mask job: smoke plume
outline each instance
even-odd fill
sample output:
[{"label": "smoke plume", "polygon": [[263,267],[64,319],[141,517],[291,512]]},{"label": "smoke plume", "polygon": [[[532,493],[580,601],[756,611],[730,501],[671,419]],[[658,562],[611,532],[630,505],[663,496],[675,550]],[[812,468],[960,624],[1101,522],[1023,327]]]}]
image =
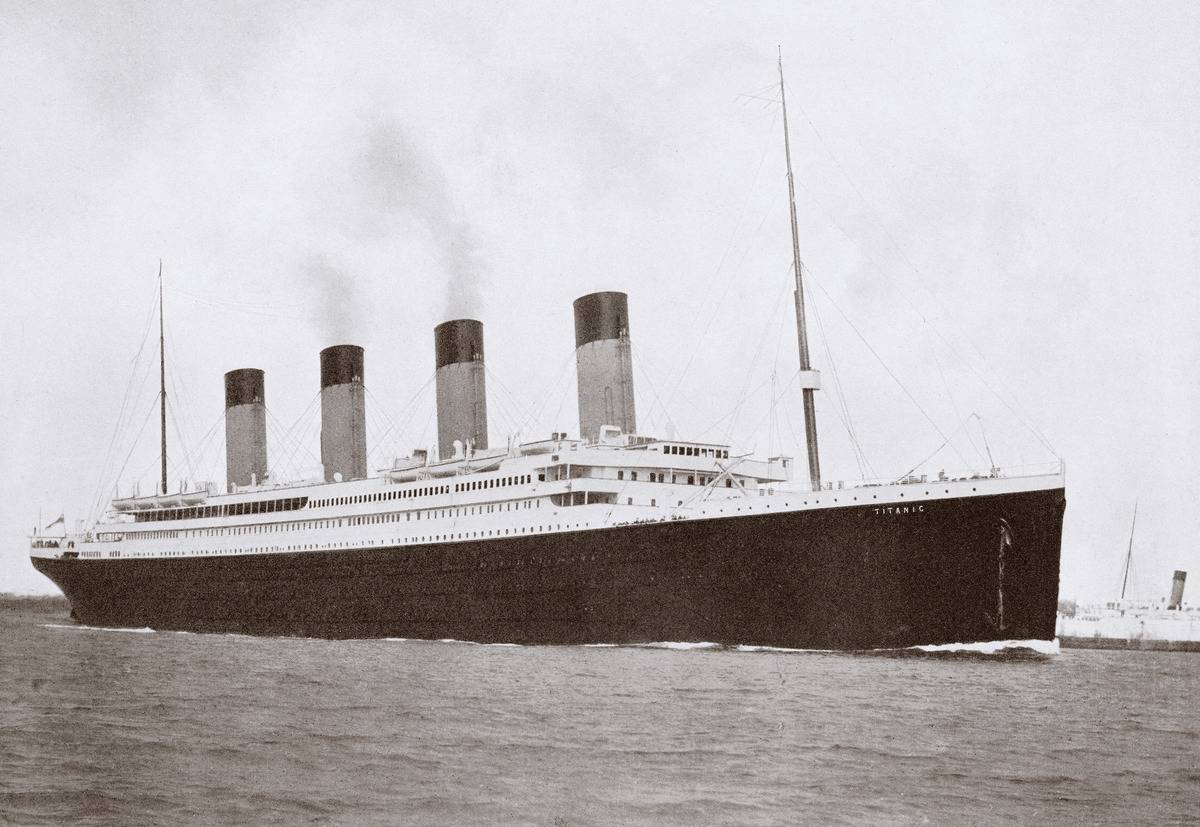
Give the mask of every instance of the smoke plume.
[{"label": "smoke plume", "polygon": [[377,124],[367,135],[367,145],[363,157],[366,178],[376,207],[389,215],[405,218],[423,226],[446,278],[445,318],[476,317],[480,314],[484,265],[479,253],[476,233],[459,205],[452,196],[449,184],[441,170],[432,163],[399,125],[390,121]]},{"label": "smoke plume", "polygon": [[353,343],[361,331],[358,324],[358,312],[354,294],[354,281],[350,276],[337,268],[323,255],[315,255],[305,265],[304,272],[317,293],[319,301],[316,310],[316,320],[321,326],[330,344]]}]

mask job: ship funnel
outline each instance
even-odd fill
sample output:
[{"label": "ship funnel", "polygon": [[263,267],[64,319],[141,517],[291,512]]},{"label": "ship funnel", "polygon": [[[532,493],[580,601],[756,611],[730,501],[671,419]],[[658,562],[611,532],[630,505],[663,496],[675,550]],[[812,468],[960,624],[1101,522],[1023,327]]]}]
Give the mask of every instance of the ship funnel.
[{"label": "ship funnel", "polygon": [[335,481],[335,473],[343,480],[366,478],[365,392],[363,382],[364,368],[364,348],[354,345],[339,345],[326,348],[320,352],[321,380],[321,424],[320,453],[326,482]]},{"label": "ship funnel", "polygon": [[627,434],[636,432],[636,423],[627,297],[624,292],[597,292],[575,299],[574,312],[580,429],[580,438],[593,441],[598,440],[603,426],[615,426]]},{"label": "ship funnel", "polygon": [[245,486],[262,483],[268,474],[266,439],[265,380],[263,371],[254,367],[228,371],[224,376],[225,390],[225,423],[227,484]]},{"label": "ship funnel", "polygon": [[488,448],[483,337],[483,324],[470,318],[443,322],[435,328],[436,394],[438,430],[439,458],[444,460],[456,456],[455,441],[459,442],[473,452]]},{"label": "ship funnel", "polygon": [[1168,609],[1176,610],[1182,608],[1182,602],[1186,577],[1186,571],[1176,570],[1173,575],[1172,586]]}]

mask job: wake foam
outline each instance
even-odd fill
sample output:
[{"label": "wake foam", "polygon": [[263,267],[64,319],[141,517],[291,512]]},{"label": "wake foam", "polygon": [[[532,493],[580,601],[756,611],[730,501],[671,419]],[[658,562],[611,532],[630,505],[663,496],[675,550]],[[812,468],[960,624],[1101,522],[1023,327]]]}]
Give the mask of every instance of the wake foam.
[{"label": "wake foam", "polygon": [[793,648],[751,645],[739,645],[735,647],[735,651],[742,652],[764,652],[787,653],[819,652],[824,653],[831,650],[809,650]]},{"label": "wake foam", "polygon": [[157,631],[149,627],[137,628],[110,627],[96,627],[79,624],[42,624],[44,628],[68,629],[72,630],[138,633],[143,634],[156,632]]},{"label": "wake foam", "polygon": [[954,653],[991,655],[1024,651],[1041,655],[1056,655],[1060,653],[1060,646],[1057,639],[1051,640],[1027,639],[1029,640],[1012,640],[971,643],[958,643],[914,646],[908,648],[930,653]]}]

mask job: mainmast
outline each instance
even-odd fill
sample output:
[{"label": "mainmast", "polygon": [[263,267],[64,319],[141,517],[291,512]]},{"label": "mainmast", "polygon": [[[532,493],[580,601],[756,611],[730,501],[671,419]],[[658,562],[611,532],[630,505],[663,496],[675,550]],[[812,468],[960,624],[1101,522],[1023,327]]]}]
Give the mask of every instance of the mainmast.
[{"label": "mainmast", "polygon": [[779,64],[780,87],[787,171],[795,285],[794,293],[800,366],[800,382],[802,390],[808,462],[811,484],[814,491],[820,490],[821,486],[815,411],[814,391],[819,388],[819,373],[811,368],[807,336],[802,277],[802,266],[799,249],[798,226],[796,213],[794,181],[790,152],[790,141],[786,108],[782,59],[780,49]]},{"label": "mainmast", "polygon": [[1127,583],[1132,565],[1132,546],[1136,524],[1137,505],[1136,499],[1131,526],[1131,530],[1127,554],[1124,567],[1120,599],[1125,600]]},{"label": "mainmast", "polygon": [[160,494],[167,494],[167,435],[166,412],[165,359],[165,344],[163,312],[162,263],[160,258],[159,273],[159,311],[160,333],[160,408],[161,440],[161,471]]}]

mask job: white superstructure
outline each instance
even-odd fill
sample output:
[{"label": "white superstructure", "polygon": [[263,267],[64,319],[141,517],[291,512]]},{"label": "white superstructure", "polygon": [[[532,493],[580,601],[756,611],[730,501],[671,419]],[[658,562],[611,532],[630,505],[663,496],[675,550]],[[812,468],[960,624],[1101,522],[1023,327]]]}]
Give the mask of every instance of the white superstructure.
[{"label": "white superstructure", "polygon": [[208,490],[114,500],[111,510],[90,529],[60,538],[34,537],[32,556],[96,559],[261,554],[472,541],[605,528],[646,521],[731,517],[765,512],[873,505],[884,520],[918,513],[932,500],[1062,487],[1062,472],[1010,477],[975,475],[931,481],[921,478],[883,484],[831,484],[817,493],[790,485],[791,458],[758,459],[731,455],[728,446],[621,435],[610,430],[596,443],[557,438],[440,462],[401,461],[374,477],[347,482],[254,486],[219,494]]}]

